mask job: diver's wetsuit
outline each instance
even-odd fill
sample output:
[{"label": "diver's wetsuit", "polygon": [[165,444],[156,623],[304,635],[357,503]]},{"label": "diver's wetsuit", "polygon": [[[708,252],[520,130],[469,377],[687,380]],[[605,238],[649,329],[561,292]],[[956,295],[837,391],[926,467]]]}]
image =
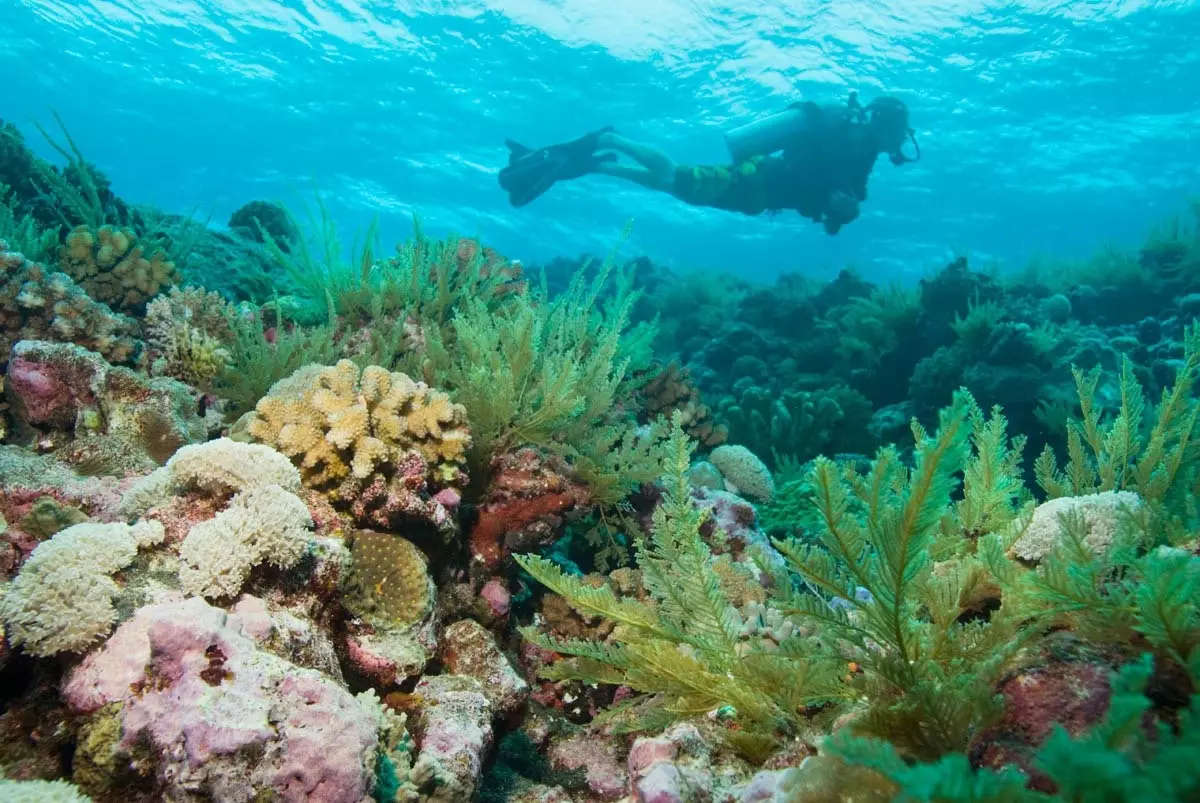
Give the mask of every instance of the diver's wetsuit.
[{"label": "diver's wetsuit", "polygon": [[846,118],[843,107],[821,109],[812,129],[779,156],[757,156],[737,164],[717,166],[679,166],[676,171],[673,194],[685,203],[756,215],[768,210],[795,209],[804,217],[820,222],[832,194],[841,191],[861,202],[866,200],[868,178],[878,156],[878,150],[869,142],[867,128]]}]

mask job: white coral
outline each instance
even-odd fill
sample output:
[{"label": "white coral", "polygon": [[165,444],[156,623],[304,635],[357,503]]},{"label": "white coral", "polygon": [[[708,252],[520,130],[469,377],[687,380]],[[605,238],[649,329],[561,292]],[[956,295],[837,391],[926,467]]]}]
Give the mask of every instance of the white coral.
[{"label": "white coral", "polygon": [[1040,561],[1053,551],[1063,538],[1062,515],[1080,514],[1083,518],[1086,545],[1098,554],[1103,553],[1111,544],[1120,526],[1121,518],[1126,512],[1140,509],[1142,502],[1138,494],[1127,491],[1110,491],[1102,493],[1073,497],[1064,497],[1047,501],[1036,508],[1029,526],[1010,551],[1015,557],[1028,561]]},{"label": "white coral", "polygon": [[273,485],[294,493],[300,489],[300,473],[287,457],[264,445],[244,443],[225,438],[187,446],[178,450],[165,465],[146,477],[131,489],[122,503],[122,513],[130,517],[141,515],[156,505],[165,501],[173,494],[192,489],[215,495],[240,492],[254,488]]},{"label": "white coral", "polygon": [[253,566],[266,562],[281,568],[291,568],[301,559],[310,542],[309,532],[312,522],[308,509],[298,497],[277,485],[266,485],[249,489],[235,496],[227,508],[212,519],[193,526],[180,547],[180,580],[184,593],[214,598],[237,595]]},{"label": "white coral", "polygon": [[111,575],[134,561],[138,548],[160,543],[166,535],[159,522],[141,522],[132,526],[124,524],[102,524],[87,522],[66,528],[35,548],[0,602],[0,618],[4,620],[10,641],[15,645],[23,644],[27,653],[42,657],[66,651],[81,651],[109,632],[118,617],[112,603],[121,590]]}]

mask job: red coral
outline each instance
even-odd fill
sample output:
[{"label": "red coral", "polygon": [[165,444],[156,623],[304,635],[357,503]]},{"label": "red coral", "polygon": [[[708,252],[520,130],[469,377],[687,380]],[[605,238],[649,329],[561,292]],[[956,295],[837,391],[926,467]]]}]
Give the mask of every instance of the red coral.
[{"label": "red coral", "polygon": [[492,575],[512,550],[526,550],[551,543],[561,534],[563,515],[588,503],[589,497],[586,486],[569,475],[569,469],[560,461],[544,456],[533,448],[523,448],[514,453],[498,457],[493,464],[492,481],[479,507],[479,516],[469,536],[473,575],[481,578]]}]

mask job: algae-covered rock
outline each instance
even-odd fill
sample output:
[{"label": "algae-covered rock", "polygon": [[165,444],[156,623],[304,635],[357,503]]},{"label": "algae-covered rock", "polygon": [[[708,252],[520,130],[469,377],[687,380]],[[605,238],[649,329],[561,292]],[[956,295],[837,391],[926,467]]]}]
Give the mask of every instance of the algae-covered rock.
[{"label": "algae-covered rock", "polygon": [[13,402],[14,438],[21,445],[34,445],[77,467],[83,474],[116,475],[148,472],[166,461],[180,447],[207,437],[195,392],[182,383],[166,378],[149,379],[127,368],[112,366],[96,353],[74,345],[41,341],[22,341],[14,346],[7,372],[8,393]]}]

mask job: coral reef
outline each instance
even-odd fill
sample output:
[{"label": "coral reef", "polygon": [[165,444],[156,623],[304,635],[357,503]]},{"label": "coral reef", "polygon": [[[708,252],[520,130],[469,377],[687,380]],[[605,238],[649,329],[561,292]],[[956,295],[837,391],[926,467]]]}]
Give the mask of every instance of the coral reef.
[{"label": "coral reef", "polygon": [[[541,288],[515,263],[473,238],[413,236],[385,259],[375,226],[346,255],[327,209],[308,227],[279,204],[247,203],[222,232],[119,199],[67,136],[59,169],[32,154],[11,125],[0,129],[0,368],[0,688],[0,798],[114,801],[666,801],[1195,799],[1200,789],[1200,509],[1200,328],[1200,239],[1190,223],[1168,223],[1138,248],[1022,273],[982,273],[961,257],[915,283],[877,286],[849,269],[827,282],[787,273],[767,287],[722,274],[671,271],[648,260],[552,263]],[[8,248],[57,261],[58,273]]]},{"label": "coral reef", "polygon": [[137,324],[132,318],[112,312],[107,306],[92,299],[65,274],[52,271],[8,250],[8,245],[0,239],[0,366],[7,362],[14,343],[23,340],[33,340],[72,343],[97,353],[113,364],[129,363],[142,347],[137,337]]},{"label": "coral reef", "polygon": [[149,470],[166,461],[181,446],[205,439],[206,431],[194,391],[173,379],[144,377],[130,369],[109,365],[100,355],[71,344],[23,341],[13,347],[7,371],[7,390],[12,401],[13,437],[17,442],[55,453],[56,457],[90,474],[122,474]]}]

